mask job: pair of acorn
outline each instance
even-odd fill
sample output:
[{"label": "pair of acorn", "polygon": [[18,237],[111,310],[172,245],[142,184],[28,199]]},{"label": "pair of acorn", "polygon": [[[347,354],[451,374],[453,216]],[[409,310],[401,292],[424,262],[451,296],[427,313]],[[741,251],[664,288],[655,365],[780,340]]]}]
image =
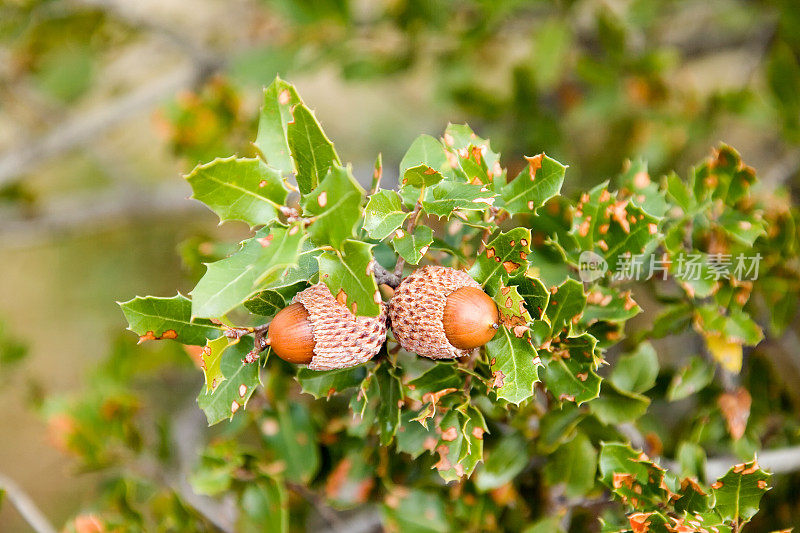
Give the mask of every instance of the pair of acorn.
[{"label": "pair of acorn", "polygon": [[278,357],[292,363],[303,364],[314,370],[329,370],[349,367],[364,363],[376,355],[386,340],[387,328],[387,310],[394,336],[405,350],[434,359],[451,359],[465,356],[473,349],[483,345],[492,339],[498,328],[499,312],[494,302],[466,272],[438,266],[426,266],[417,270],[402,281],[387,305],[382,302],[378,317],[355,316],[348,308],[337,301],[324,283],[319,283],[297,294],[290,305],[279,312],[268,327],[267,343]]}]

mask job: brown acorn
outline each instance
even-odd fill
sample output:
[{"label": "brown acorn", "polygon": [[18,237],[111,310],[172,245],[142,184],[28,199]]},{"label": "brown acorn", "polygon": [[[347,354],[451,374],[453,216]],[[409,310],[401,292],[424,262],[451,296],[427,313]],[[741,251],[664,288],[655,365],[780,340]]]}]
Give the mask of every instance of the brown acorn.
[{"label": "brown acorn", "polygon": [[319,283],[297,294],[293,299],[293,303],[282,310],[274,317],[268,329],[267,343],[278,357],[294,364],[306,364],[312,370],[327,370],[351,367],[368,361],[378,353],[386,338],[386,304],[380,303],[380,314],[376,317],[356,316],[335,298],[324,283]]},{"label": "brown acorn", "polygon": [[404,349],[434,359],[449,359],[463,357],[471,350],[485,344],[492,339],[499,326],[499,312],[494,302],[466,272],[438,266],[427,266],[417,270],[402,281],[389,304],[389,315],[394,336]]}]

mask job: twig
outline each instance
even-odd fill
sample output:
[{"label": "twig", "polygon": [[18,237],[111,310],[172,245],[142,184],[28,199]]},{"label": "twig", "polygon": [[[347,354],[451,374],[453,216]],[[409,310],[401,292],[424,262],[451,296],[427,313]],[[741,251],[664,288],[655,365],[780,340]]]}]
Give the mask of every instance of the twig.
[{"label": "twig", "polygon": [[401,281],[401,277],[395,273],[388,271],[376,261],[373,264],[373,272],[377,285],[385,284],[394,289],[398,287]]},{"label": "twig", "polygon": [[240,339],[241,337],[253,334],[254,338],[254,348],[247,353],[243,361],[244,363],[249,364],[257,361],[260,353],[266,349],[269,345],[268,333],[270,322],[256,327],[230,327],[225,330],[224,335],[230,339]]},{"label": "twig", "polygon": [[12,479],[1,473],[0,474],[0,489],[5,491],[9,499],[32,529],[39,533],[56,533],[56,530],[25,491]]}]

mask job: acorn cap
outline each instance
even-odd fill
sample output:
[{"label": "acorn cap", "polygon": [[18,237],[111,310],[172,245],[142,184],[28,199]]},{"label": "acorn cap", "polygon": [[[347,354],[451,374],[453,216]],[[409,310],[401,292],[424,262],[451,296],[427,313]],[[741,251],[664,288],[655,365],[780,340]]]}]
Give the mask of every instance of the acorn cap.
[{"label": "acorn cap", "polygon": [[458,358],[468,355],[471,350],[462,350],[452,345],[448,340],[444,330],[443,319],[448,295],[462,287],[472,287],[480,290],[481,286],[465,272],[441,266],[424,266],[402,280],[389,304],[389,315],[394,336],[405,350],[434,359],[449,359]]},{"label": "acorn cap", "polygon": [[292,301],[301,303],[305,308],[313,327],[314,347],[314,355],[308,367],[313,370],[329,370],[355,366],[371,359],[379,352],[386,339],[387,328],[386,323],[386,304],[380,303],[380,314],[376,317],[357,316],[336,300],[324,283],[318,283],[295,295]]}]

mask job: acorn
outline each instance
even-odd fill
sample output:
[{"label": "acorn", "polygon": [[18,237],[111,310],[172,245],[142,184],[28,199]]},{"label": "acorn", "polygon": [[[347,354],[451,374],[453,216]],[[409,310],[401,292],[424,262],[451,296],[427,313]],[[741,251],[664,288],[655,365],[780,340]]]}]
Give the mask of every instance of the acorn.
[{"label": "acorn", "polygon": [[376,355],[386,340],[386,304],[380,303],[380,314],[376,317],[357,316],[335,298],[324,283],[318,283],[297,294],[291,304],[276,314],[269,326],[266,342],[277,356],[291,363],[308,365],[311,370],[327,370],[351,367],[364,363]]},{"label": "acorn", "polygon": [[439,266],[426,266],[415,271],[401,282],[389,304],[389,315],[394,336],[404,349],[432,359],[449,359],[467,356],[472,349],[482,346],[491,340],[499,327],[499,312],[494,302],[466,272]]}]

